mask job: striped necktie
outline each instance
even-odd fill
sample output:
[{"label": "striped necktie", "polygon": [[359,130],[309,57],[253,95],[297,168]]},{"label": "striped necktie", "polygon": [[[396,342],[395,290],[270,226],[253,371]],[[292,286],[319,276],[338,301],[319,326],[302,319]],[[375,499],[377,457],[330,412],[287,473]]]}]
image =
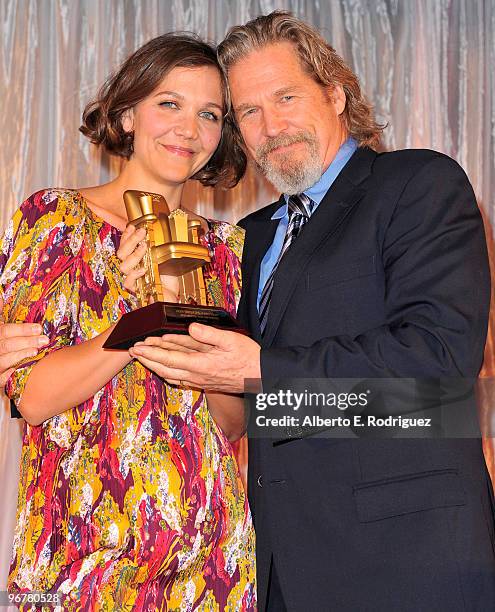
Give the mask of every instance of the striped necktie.
[{"label": "striped necktie", "polygon": [[274,276],[282,258],[309,219],[314,209],[314,202],[306,195],[302,193],[297,195],[290,196],[288,203],[288,209],[289,219],[282,247],[280,253],[271,273],[266,282],[262,291],[259,307],[259,315],[261,334],[263,335],[265,331],[268,319],[269,306],[274,283]]}]

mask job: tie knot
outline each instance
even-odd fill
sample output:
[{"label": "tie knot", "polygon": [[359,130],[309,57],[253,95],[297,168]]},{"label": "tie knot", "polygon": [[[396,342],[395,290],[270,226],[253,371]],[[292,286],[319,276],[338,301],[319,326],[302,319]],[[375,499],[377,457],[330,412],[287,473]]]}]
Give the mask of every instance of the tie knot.
[{"label": "tie knot", "polygon": [[290,196],[288,202],[288,210],[291,215],[299,215],[308,218],[311,216],[313,208],[314,203],[308,196],[303,193]]}]

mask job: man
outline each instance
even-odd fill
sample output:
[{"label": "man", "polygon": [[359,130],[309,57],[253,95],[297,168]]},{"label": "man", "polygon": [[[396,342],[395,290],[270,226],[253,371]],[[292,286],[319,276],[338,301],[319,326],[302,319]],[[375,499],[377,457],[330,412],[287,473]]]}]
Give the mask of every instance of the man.
[{"label": "man", "polygon": [[[167,346],[156,338],[130,352],[166,379],[233,393],[242,393],[245,379],[310,378],[437,377],[476,376],[481,365],[489,304],[489,278],[482,224],[472,190],[461,168],[446,156],[426,150],[376,154],[380,129],[362,95],[355,75],[312,28],[286,13],[276,12],[230,30],[218,53],[229,78],[235,117],[246,149],[265,175],[283,193],[279,201],[247,217],[241,223],[246,230],[243,270],[244,291],[238,315],[252,337],[192,324],[189,337],[171,337]],[[319,436],[301,436],[288,431],[286,440],[255,439],[250,444],[250,497],[257,531],[258,599],[263,610],[489,610],[495,603],[495,545],[492,492],[478,440],[422,440],[326,439]],[[178,350],[164,349],[174,342]]]}]

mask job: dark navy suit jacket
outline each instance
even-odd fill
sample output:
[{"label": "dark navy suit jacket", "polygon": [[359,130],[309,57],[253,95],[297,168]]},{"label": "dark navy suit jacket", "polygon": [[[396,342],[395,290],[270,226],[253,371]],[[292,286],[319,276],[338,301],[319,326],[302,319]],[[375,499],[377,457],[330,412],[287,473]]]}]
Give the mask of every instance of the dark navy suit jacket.
[{"label": "dark navy suit jacket", "polygon": [[[254,213],[239,223],[247,230],[243,260],[243,292],[238,317],[262,346],[261,363],[263,381],[292,377],[476,377],[481,366],[489,311],[490,283],[483,223],[471,187],[463,170],[449,157],[432,151],[410,150],[379,154],[362,147],[352,157],[277,268],[266,334],[261,339],[256,304],[260,262],[274,237],[277,221],[270,221],[279,201]],[[249,491],[257,535],[258,590],[261,610],[266,597],[270,560],[274,562],[288,610],[383,611],[495,610],[494,497],[478,439],[328,439],[293,436],[280,445],[268,440],[251,439],[249,451]]]}]

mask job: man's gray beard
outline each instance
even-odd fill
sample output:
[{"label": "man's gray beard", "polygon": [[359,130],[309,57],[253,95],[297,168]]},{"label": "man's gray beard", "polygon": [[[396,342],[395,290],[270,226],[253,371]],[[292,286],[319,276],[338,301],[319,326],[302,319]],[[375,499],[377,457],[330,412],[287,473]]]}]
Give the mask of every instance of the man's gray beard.
[{"label": "man's gray beard", "polygon": [[[285,194],[292,195],[301,193],[318,182],[322,174],[322,168],[320,160],[318,142],[312,134],[305,132],[301,132],[295,135],[280,135],[268,141],[259,147],[256,152],[256,164],[267,179],[276,189]],[[301,142],[308,144],[308,153],[306,158],[302,159],[298,158],[294,159],[290,153],[277,155],[277,165],[269,159],[269,153],[278,147]]]}]

